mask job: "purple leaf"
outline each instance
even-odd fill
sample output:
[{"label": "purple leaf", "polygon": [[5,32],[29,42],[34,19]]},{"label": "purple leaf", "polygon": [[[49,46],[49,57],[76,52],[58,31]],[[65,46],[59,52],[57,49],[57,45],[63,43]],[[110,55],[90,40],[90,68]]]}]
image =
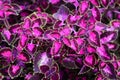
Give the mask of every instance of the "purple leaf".
[{"label": "purple leaf", "polygon": [[93,7],[92,10],[92,14],[96,20],[100,21],[101,17],[99,9],[97,7]]},{"label": "purple leaf", "polygon": [[81,1],[81,3],[79,9],[80,14],[82,15],[88,10],[89,6],[89,2],[87,1]]},{"label": "purple leaf", "polygon": [[15,77],[19,76],[21,72],[22,68],[18,65],[11,65],[8,69],[9,76],[13,79]]},{"label": "purple leaf", "polygon": [[53,16],[55,19],[58,19],[62,21],[62,22],[66,20],[67,19],[69,14],[69,10],[66,6],[62,5],[61,5],[58,11],[56,12],[58,13],[54,13]]},{"label": "purple leaf", "polygon": [[101,45],[100,47],[97,47],[97,50],[96,48],[98,56],[102,59],[100,60],[105,60],[105,61],[113,59],[112,58],[108,50],[108,47],[106,45],[102,44]]},{"label": "purple leaf", "polygon": [[89,42],[94,45],[96,46],[100,46],[100,41],[98,32],[94,31],[90,31],[92,32],[89,32]]},{"label": "purple leaf", "polygon": [[53,59],[49,58],[46,52],[42,52],[44,53],[39,53],[35,56],[34,61],[34,72],[41,72],[40,67],[44,65],[49,66],[51,66],[53,61],[51,60]]},{"label": "purple leaf", "polygon": [[43,66],[40,66],[40,71],[43,73],[45,73],[49,70],[49,66],[45,65],[41,65]]},{"label": "purple leaf", "polygon": [[75,63],[74,59],[70,57],[67,58],[66,56],[62,61],[63,66],[69,69],[77,69],[78,68],[76,64]]},{"label": "purple leaf", "polygon": [[115,31],[107,31],[103,33],[100,35],[100,41],[103,43],[105,43],[116,40],[117,36],[117,32]]}]

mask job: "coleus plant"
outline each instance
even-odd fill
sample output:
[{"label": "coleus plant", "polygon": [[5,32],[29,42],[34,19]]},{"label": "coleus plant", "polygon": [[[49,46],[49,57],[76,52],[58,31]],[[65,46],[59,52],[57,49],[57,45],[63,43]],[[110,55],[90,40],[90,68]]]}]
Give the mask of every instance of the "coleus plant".
[{"label": "coleus plant", "polygon": [[[17,80],[21,79],[26,80],[110,80],[108,79],[115,80],[120,80],[120,66],[119,51],[120,45],[119,47],[120,18],[120,13],[119,9],[120,5],[120,0],[34,0],[26,1],[28,0],[23,1],[9,0],[0,0],[0,58],[0,80]],[[9,17],[13,15],[15,17]]]}]

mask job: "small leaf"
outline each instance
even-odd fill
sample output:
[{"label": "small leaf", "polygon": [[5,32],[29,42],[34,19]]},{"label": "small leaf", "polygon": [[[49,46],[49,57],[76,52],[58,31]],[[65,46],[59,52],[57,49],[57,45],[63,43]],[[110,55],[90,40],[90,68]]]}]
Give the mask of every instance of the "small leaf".
[{"label": "small leaf", "polygon": [[102,44],[101,45],[100,47],[97,47],[97,50],[96,48],[98,56],[102,59],[100,60],[107,60],[105,61],[109,60],[113,59],[112,58],[108,50],[108,47],[106,45]]},{"label": "small leaf", "polygon": [[86,66],[90,67],[88,66],[93,67],[94,67],[95,63],[96,65],[96,60],[94,54],[90,54],[92,55],[86,55],[85,59],[84,60],[84,64],[85,62]]},{"label": "small leaf", "polygon": [[101,17],[99,9],[97,7],[93,7],[92,10],[92,14],[96,20],[100,21]]},{"label": "small leaf", "polygon": [[30,18],[25,18],[24,23],[23,22],[22,27],[26,29],[30,29],[31,25],[31,21]]},{"label": "small leaf", "polygon": [[52,56],[53,55],[58,54],[58,53],[60,50],[62,46],[62,43],[57,41],[54,41],[53,44],[51,51]]},{"label": "small leaf", "polygon": [[80,14],[82,14],[82,15],[88,10],[89,6],[89,2],[87,1],[81,1],[79,9]]},{"label": "small leaf", "polygon": [[69,14],[69,10],[66,6],[62,5],[61,5],[58,11],[56,12],[58,13],[54,13],[53,16],[55,19],[58,19],[62,21],[62,22],[66,20],[67,19]]},{"label": "small leaf", "polygon": [[90,1],[93,5],[98,6],[100,5],[98,0],[90,0]]},{"label": "small leaf", "polygon": [[63,66],[70,69],[77,69],[78,68],[76,64],[75,63],[74,59],[72,58],[67,58],[67,57],[63,59],[62,62]]},{"label": "small leaf", "polygon": [[89,32],[89,42],[94,45],[96,46],[100,46],[100,41],[98,32],[94,31],[90,31],[92,32]]},{"label": "small leaf", "polygon": [[114,69],[114,66],[110,63],[106,63],[106,64],[101,70],[102,74],[106,77],[110,79],[116,79],[116,73]]},{"label": "small leaf", "polygon": [[105,43],[116,40],[117,36],[117,32],[115,31],[108,31],[104,32],[104,33],[100,35],[100,41],[103,43]]},{"label": "small leaf", "polygon": [[18,52],[17,59],[22,61],[23,62],[29,62],[30,60],[30,59],[27,53],[23,52],[20,52],[19,54]]},{"label": "small leaf", "polygon": [[110,1],[111,0],[101,0],[102,5],[105,7],[107,7]]},{"label": "small leaf", "polygon": [[8,72],[11,78],[13,78],[19,76],[21,72],[22,68],[18,65],[12,65],[8,68]]}]

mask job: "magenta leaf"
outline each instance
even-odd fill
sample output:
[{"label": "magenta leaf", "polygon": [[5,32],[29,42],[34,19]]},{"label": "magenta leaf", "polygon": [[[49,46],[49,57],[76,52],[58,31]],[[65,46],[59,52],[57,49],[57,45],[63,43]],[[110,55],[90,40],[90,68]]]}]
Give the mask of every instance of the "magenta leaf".
[{"label": "magenta leaf", "polygon": [[12,50],[8,48],[2,48],[0,51],[0,57],[2,57],[6,59],[7,60],[12,60]]},{"label": "magenta leaf", "polygon": [[66,27],[60,29],[59,32],[61,36],[67,36],[71,34],[71,30],[70,27],[66,26]]},{"label": "magenta leaf", "polygon": [[117,36],[117,32],[115,31],[108,31],[104,32],[104,33],[100,35],[100,41],[103,43],[105,43],[116,40]]},{"label": "magenta leaf", "polygon": [[111,22],[111,26],[113,26],[115,28],[119,28],[120,26],[120,21],[118,20],[112,20]]},{"label": "magenta leaf", "polygon": [[77,15],[69,15],[67,19],[67,22],[70,24],[75,24],[80,17]]},{"label": "magenta leaf", "polygon": [[23,62],[29,62],[30,60],[30,59],[27,53],[23,52],[20,52],[19,54],[18,52],[17,59]]},{"label": "magenta leaf", "polygon": [[77,36],[84,36],[86,34],[86,30],[82,28],[77,32]]},{"label": "magenta leaf", "polygon": [[14,24],[16,25],[12,25],[9,30],[11,33],[18,33],[17,29],[18,30],[21,26],[20,24]]},{"label": "magenta leaf", "polygon": [[66,20],[67,19],[69,14],[69,10],[66,6],[62,5],[61,5],[58,11],[56,12],[58,13],[54,13],[53,16],[55,19],[58,19],[62,21],[62,22]]},{"label": "magenta leaf", "polygon": [[70,47],[75,51],[77,52],[78,50],[78,45],[75,39],[71,39],[70,41],[71,45]]},{"label": "magenta leaf", "polygon": [[78,22],[79,27],[83,28],[84,29],[88,28],[87,27],[87,22],[85,18],[86,17],[81,17],[79,21]]},{"label": "magenta leaf", "polygon": [[110,1],[111,0],[101,0],[102,5],[105,7],[107,7]]},{"label": "magenta leaf", "polygon": [[32,21],[32,27],[31,25],[32,28],[37,27],[41,27],[42,23],[41,19],[39,18]]},{"label": "magenta leaf", "polygon": [[87,1],[81,1],[81,3],[79,9],[80,14],[82,14],[82,15],[88,10],[89,6],[89,2]]},{"label": "magenta leaf", "polygon": [[85,47],[87,47],[87,52],[90,53],[96,53],[96,48],[93,46],[89,44]]},{"label": "magenta leaf", "polygon": [[94,31],[90,31],[92,32],[89,32],[89,41],[92,45],[99,46],[100,46],[100,41],[98,32]]},{"label": "magenta leaf", "polygon": [[111,56],[108,50],[108,47],[106,45],[102,44],[101,45],[100,47],[97,47],[97,50],[96,48],[98,56],[102,59],[100,60],[107,60],[105,61],[110,60],[111,60],[112,57]]},{"label": "magenta leaf", "polygon": [[99,1],[97,0],[90,0],[91,3],[96,6],[99,6]]},{"label": "magenta leaf", "polygon": [[14,37],[14,36],[9,30],[5,29],[3,31],[3,35],[6,41],[10,43],[13,41]]},{"label": "magenta leaf", "polygon": [[109,42],[105,44],[108,46],[109,50],[110,50],[114,51],[118,49],[118,44],[117,43]]},{"label": "magenta leaf", "polygon": [[60,2],[60,0],[50,0],[48,1],[52,4],[56,4]]},{"label": "magenta leaf", "polygon": [[70,40],[66,37],[65,36],[62,40],[64,44],[68,46],[69,48],[71,45],[71,44]]},{"label": "magenta leaf", "polygon": [[18,65],[11,65],[8,69],[9,76],[13,79],[15,77],[19,76],[21,72],[22,68]]},{"label": "magenta leaf", "polygon": [[34,54],[34,53],[36,50],[36,44],[31,43],[27,43],[26,48],[26,49],[30,54]]},{"label": "magenta leaf", "polygon": [[92,14],[96,20],[100,21],[101,17],[101,15],[99,9],[97,7],[93,7],[92,10]]},{"label": "magenta leaf", "polygon": [[30,18],[25,18],[24,23],[23,22],[22,27],[26,29],[30,29],[31,25],[31,21]]},{"label": "magenta leaf", "polygon": [[102,74],[106,77],[110,79],[116,79],[116,73],[114,69],[114,66],[110,63],[106,63],[105,65],[101,70]]},{"label": "magenta leaf", "polygon": [[86,54],[85,49],[85,47],[81,47],[77,54],[81,55],[85,55]]},{"label": "magenta leaf", "polygon": [[33,35],[38,38],[39,36],[40,38],[43,34],[43,30],[39,27],[35,27],[33,28],[32,29]]},{"label": "magenta leaf", "polygon": [[96,59],[94,55],[95,54],[90,54],[92,55],[86,55],[85,59],[84,60],[84,64],[85,62],[86,66],[90,67],[94,67],[94,66],[96,63]]},{"label": "magenta leaf", "polygon": [[2,20],[6,17],[5,16],[4,10],[0,10],[0,20]]},{"label": "magenta leaf", "polygon": [[94,29],[100,34],[103,32],[101,31],[104,31],[108,26],[107,25],[100,22],[97,22]]},{"label": "magenta leaf", "polygon": [[25,35],[23,33],[20,37],[20,41],[19,42],[21,47],[25,47],[27,43],[28,39],[29,38]]},{"label": "magenta leaf", "polygon": [[53,45],[51,49],[51,54],[53,55],[58,54],[60,50],[62,47],[62,43],[57,41],[55,41],[54,40]]}]

